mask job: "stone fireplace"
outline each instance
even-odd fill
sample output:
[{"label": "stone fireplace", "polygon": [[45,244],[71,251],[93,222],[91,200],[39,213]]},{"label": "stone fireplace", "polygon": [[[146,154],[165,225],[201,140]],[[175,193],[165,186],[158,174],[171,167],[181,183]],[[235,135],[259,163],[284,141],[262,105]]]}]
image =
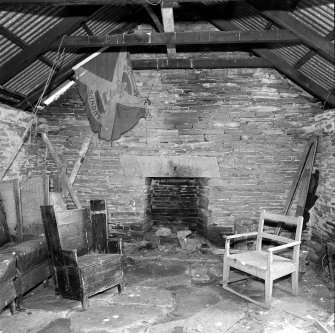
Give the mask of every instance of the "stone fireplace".
[{"label": "stone fireplace", "polygon": [[149,177],[145,179],[148,185],[147,214],[147,218],[150,222],[153,228],[165,227],[170,229],[173,234],[181,230],[189,230],[194,231],[205,236],[207,232],[209,214],[208,205],[208,178],[200,177],[195,178],[169,177]]}]

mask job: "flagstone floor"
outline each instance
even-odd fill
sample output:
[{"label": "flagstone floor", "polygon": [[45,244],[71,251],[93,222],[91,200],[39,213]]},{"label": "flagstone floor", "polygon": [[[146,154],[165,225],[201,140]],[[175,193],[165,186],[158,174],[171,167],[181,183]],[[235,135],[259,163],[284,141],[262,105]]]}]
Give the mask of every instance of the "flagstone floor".
[{"label": "flagstone floor", "polygon": [[[125,273],[126,285],[124,294],[118,296],[116,288],[90,298],[90,309],[83,311],[79,302],[55,297],[52,285],[45,289],[41,285],[27,294],[24,301],[25,311],[12,316],[7,308],[0,315],[0,333],[113,333],[227,333],[263,333],[295,333],[303,332],[314,333],[332,331],[334,326],[327,322],[334,312],[334,293],[316,275],[309,265],[300,282],[300,295],[295,297],[277,288],[274,289],[272,306],[270,310],[260,308],[222,289],[220,285],[222,265],[220,256],[196,254],[180,254],[163,256],[161,251],[152,256],[149,252],[127,257],[125,264]],[[263,295],[263,285],[258,281],[249,279],[235,283],[235,288],[246,291],[248,295],[260,299]],[[281,283],[288,284],[290,280],[285,280]]]}]

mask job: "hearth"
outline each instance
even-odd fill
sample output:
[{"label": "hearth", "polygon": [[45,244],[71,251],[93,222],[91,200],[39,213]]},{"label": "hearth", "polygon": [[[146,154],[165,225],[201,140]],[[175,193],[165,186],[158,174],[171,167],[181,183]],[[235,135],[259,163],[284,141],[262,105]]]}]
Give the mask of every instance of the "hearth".
[{"label": "hearth", "polygon": [[153,177],[145,179],[148,186],[148,201],[146,215],[151,224],[154,229],[161,227],[165,227],[170,229],[172,233],[182,230],[188,230],[195,231],[205,236],[207,231],[208,218],[209,214],[208,207],[208,178],[189,178],[157,177]]}]

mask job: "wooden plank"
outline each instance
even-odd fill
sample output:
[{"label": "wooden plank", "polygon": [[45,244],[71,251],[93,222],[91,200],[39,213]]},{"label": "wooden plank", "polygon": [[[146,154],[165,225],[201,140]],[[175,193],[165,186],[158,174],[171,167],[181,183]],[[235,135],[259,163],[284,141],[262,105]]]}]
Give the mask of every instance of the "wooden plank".
[{"label": "wooden plank", "polygon": [[42,139],[49,151],[54,160],[55,163],[60,173],[63,174],[63,179],[66,185],[68,191],[75,205],[78,209],[82,207],[77,196],[74,191],[70,182],[66,174],[62,173],[66,168],[65,167],[65,166],[60,159],[56,151],[52,145],[49,139],[45,133],[42,133]]},{"label": "wooden plank", "polygon": [[291,15],[289,15],[287,11],[278,9],[274,10],[265,10],[261,8],[265,6],[262,2],[253,0],[247,0],[248,3],[259,10],[261,15],[267,18],[300,37],[303,42],[317,52],[321,56],[334,64],[335,59],[334,54],[334,45],[325,38],[317,33],[306,25],[302,23],[295,18]]},{"label": "wooden plank", "polygon": [[[162,0],[161,5],[161,10],[162,18],[163,22],[164,32],[174,32],[174,18],[172,5],[172,1],[168,0]],[[167,52],[168,58],[175,58],[176,56],[176,49],[175,45],[171,44],[167,44]]]},{"label": "wooden plank", "polygon": [[26,95],[21,94],[17,92],[11,90],[3,87],[0,87],[0,94],[3,94],[9,97],[9,98],[13,98],[20,101],[26,98]]},{"label": "wooden plank", "polygon": [[187,58],[165,59],[132,59],[132,68],[135,70],[160,69],[203,69],[236,68],[269,68],[274,67],[272,63],[260,57],[244,58],[237,59],[227,58],[212,58],[201,57],[197,58]]},{"label": "wooden plank", "polygon": [[[122,4],[126,5],[133,4],[145,4],[149,2],[146,0],[0,0],[0,4],[23,4],[28,5],[37,4],[41,5],[66,6],[73,6],[78,5],[76,6],[87,5],[109,5]],[[198,3],[202,3],[203,0],[173,0],[173,3],[186,3],[191,2]],[[159,0],[153,0],[150,2],[159,4]],[[232,1],[245,1],[243,0],[229,0]],[[212,0],[214,2],[218,2],[213,0]]]},{"label": "wooden plank", "polygon": [[313,170],[313,166],[315,158],[317,147],[318,138],[317,140],[316,136],[313,140],[313,146],[312,146],[303,172],[302,179],[299,196],[297,207],[296,211],[295,216],[303,216],[306,201],[308,193],[309,184],[310,184],[311,175]]},{"label": "wooden plank", "polygon": [[162,24],[156,14],[151,5],[147,3],[146,3],[143,5],[148,14],[153,22],[155,26],[156,30],[156,31],[160,32],[164,32],[164,28]]},{"label": "wooden plank", "polygon": [[[72,32],[79,27],[81,23],[89,19],[88,15],[92,15],[96,8],[85,7],[85,11],[81,10],[76,14],[67,10],[68,16],[63,19],[56,25],[16,55],[6,62],[0,67],[0,85],[4,84],[34,62],[38,56],[49,50],[50,46],[58,39]],[[59,44],[61,40],[57,43]]]},{"label": "wooden plank", "polygon": [[46,232],[39,227],[43,224],[40,211],[40,206],[45,205],[49,205],[49,175],[44,176],[36,176],[27,178],[24,182],[21,182],[20,197],[22,216],[22,222],[24,231],[30,234],[35,234],[38,238],[41,234]]},{"label": "wooden plank", "polygon": [[93,250],[100,253],[108,253],[107,240],[108,231],[107,218],[107,205],[106,200],[90,200],[91,219],[92,223],[93,241]]},{"label": "wooden plank", "polygon": [[287,215],[290,209],[299,184],[301,179],[302,174],[306,164],[307,159],[309,155],[313,142],[309,142],[307,149],[304,152],[303,156],[301,160],[296,174],[293,181],[289,192],[283,209],[283,214]]},{"label": "wooden plank", "polygon": [[94,133],[91,133],[90,135],[85,138],[81,147],[79,154],[79,156],[73,168],[69,177],[69,181],[72,186],[74,182],[80,168],[84,160],[84,158],[91,142],[94,136]]},{"label": "wooden plank", "polygon": [[[274,30],[266,31],[262,30],[250,31],[238,31],[212,31],[190,32],[176,32],[154,33],[145,33],[123,34],[111,35],[89,36],[68,36],[63,39],[62,46],[66,48],[79,48],[111,46],[151,46],[175,44],[178,45],[190,45],[223,44],[266,43],[277,42],[299,42],[301,39],[290,32],[285,30]],[[58,43],[53,46],[58,46]]]},{"label": "wooden plank", "polygon": [[[29,45],[16,35],[10,31],[0,24],[0,34],[1,34],[12,42],[18,46],[23,49],[27,47],[29,47]],[[50,67],[53,67],[53,62],[46,57],[42,55],[41,55],[36,58],[38,59],[45,64]],[[54,66],[55,70],[57,71],[60,69],[59,66]]]},{"label": "wooden plank", "polygon": [[[315,55],[317,54],[317,52],[313,50],[308,51],[303,57],[296,62],[293,67],[297,69],[298,69],[302,66],[310,59]],[[329,41],[334,40],[334,28],[332,31],[328,33],[325,37],[325,39]]]},{"label": "wooden plank", "polygon": [[92,249],[92,237],[87,235],[91,234],[91,228],[89,213],[87,209],[74,209],[61,212],[55,212],[59,237],[62,249],[73,250],[77,250],[78,256],[83,255],[89,253]]}]

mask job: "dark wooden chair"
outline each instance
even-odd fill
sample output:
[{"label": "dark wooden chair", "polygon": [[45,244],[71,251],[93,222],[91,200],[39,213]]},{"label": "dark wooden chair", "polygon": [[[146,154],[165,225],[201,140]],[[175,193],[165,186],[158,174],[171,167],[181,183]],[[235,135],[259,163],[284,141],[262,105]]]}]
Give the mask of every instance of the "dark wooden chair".
[{"label": "dark wooden chair", "polygon": [[41,206],[41,211],[45,230],[55,287],[56,294],[61,295],[62,297],[80,300],[84,309],[88,308],[89,304],[88,298],[91,296],[113,287],[118,286],[119,293],[122,293],[124,282],[122,264],[122,254],[107,253],[109,248],[108,243],[106,225],[100,225],[101,219],[97,218],[91,219],[90,212],[88,209],[80,209],[68,210],[61,212],[55,212],[53,206]]}]

